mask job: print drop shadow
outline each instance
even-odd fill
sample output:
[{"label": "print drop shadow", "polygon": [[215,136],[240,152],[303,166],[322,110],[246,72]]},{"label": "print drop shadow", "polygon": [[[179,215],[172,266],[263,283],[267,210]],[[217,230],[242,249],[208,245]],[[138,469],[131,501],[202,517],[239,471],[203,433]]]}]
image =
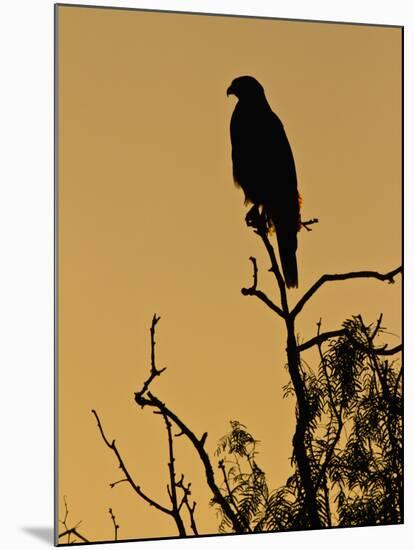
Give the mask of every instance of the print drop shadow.
[{"label": "print drop shadow", "polygon": [[45,542],[49,545],[53,545],[54,540],[53,539],[53,534],[54,532],[53,527],[29,526],[25,526],[20,529],[24,532],[36,538]]}]

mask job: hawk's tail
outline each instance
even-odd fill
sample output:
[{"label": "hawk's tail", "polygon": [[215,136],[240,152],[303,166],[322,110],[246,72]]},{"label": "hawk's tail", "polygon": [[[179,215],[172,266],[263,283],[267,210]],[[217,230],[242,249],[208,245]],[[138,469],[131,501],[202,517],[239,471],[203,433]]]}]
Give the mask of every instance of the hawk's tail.
[{"label": "hawk's tail", "polygon": [[288,288],[298,288],[298,274],[296,257],[297,239],[296,232],[290,235],[280,231],[276,231],[280,258],[285,282]]}]

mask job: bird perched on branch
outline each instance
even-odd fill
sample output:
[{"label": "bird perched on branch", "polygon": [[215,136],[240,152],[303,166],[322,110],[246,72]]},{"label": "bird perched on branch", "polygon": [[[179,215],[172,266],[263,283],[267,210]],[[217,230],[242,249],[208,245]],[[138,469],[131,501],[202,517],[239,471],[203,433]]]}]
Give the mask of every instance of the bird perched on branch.
[{"label": "bird perched on branch", "polygon": [[264,217],[267,230],[276,232],[280,259],[287,288],[298,287],[298,277],[296,257],[297,241],[297,233],[301,226],[300,215],[300,197],[298,192],[295,165],[292,151],[281,121],[271,109],[262,86],[253,76],[242,76],[234,79],[227,91],[227,95],[235,95],[238,99],[231,120],[230,129],[232,148],[233,176],[235,184],[243,189],[245,196],[245,204],[254,204],[246,218],[260,213]]}]

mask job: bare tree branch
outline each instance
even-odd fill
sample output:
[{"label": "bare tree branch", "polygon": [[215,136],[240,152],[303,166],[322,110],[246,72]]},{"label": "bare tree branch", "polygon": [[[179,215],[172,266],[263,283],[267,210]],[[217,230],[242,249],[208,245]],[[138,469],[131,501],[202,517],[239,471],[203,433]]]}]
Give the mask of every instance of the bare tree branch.
[{"label": "bare tree branch", "polygon": [[[259,212],[258,208],[253,207],[246,216],[246,224],[254,229],[255,233],[259,235],[264,244],[271,262],[271,266],[269,270],[274,274],[279,288],[281,298],[282,310],[285,317],[289,311],[285,283],[280,271],[274,250],[269,240],[268,235],[269,230],[265,214]],[[256,274],[256,283],[257,281],[257,272]]]},{"label": "bare tree branch", "polygon": [[[135,400],[137,404],[143,408],[147,406],[153,409],[155,413],[161,414],[170,420],[178,427],[180,435],[185,435],[190,441],[197,452],[204,466],[207,483],[211,490],[217,503],[220,505],[232,524],[236,533],[242,533],[245,531],[243,526],[225,499],[216,483],[213,469],[208,455],[204,448],[204,446],[208,433],[204,433],[199,440],[192,430],[174,413],[161,401],[153,394],[149,390],[149,386],[154,378],[150,376],[140,391],[135,393]],[[155,327],[154,319],[158,319],[154,316],[152,327],[154,331],[150,333],[154,342]],[[155,363],[155,354],[152,354],[151,369]],[[172,511],[168,510],[168,513],[172,515]],[[154,350],[152,345],[152,351]]]},{"label": "bare tree branch", "polygon": [[312,231],[312,229],[308,227],[319,222],[320,221],[316,218],[312,218],[312,219],[305,221],[300,221],[301,227],[303,227],[308,231]]},{"label": "bare tree branch", "polygon": [[372,350],[374,354],[382,356],[390,356],[398,353],[402,351],[403,347],[402,344],[401,344],[389,349],[385,346],[381,348],[377,348]]},{"label": "bare tree branch", "polygon": [[[270,271],[274,274],[279,289],[283,316],[286,325],[287,341],[286,349],[289,373],[297,399],[297,410],[296,427],[293,440],[294,455],[300,477],[303,485],[306,510],[312,528],[318,528],[322,527],[318,512],[317,496],[311,472],[310,463],[305,443],[305,436],[309,423],[309,406],[306,395],[305,384],[300,371],[300,354],[298,350],[295,334],[295,316],[290,313],[288,304],[286,287],[277,262],[275,251],[268,238],[268,229],[265,217],[253,208],[246,217],[246,223],[253,228],[263,241],[271,263]],[[254,276],[254,282],[257,277],[257,272]]]},{"label": "bare tree branch", "polygon": [[63,497],[63,499],[65,507],[65,515],[63,520],[60,520],[60,521],[68,530],[67,525],[67,520],[69,513],[69,511],[67,503],[67,498],[65,494]]},{"label": "bare tree branch", "polygon": [[[327,340],[347,334],[347,330],[344,328],[342,329],[338,329],[333,331],[329,331],[322,333],[303,343],[298,345],[298,351],[302,352],[316,345],[317,346],[321,344]],[[369,350],[371,352],[381,356],[390,356],[396,354],[402,350],[402,346],[401,344],[389,349],[385,346],[377,348],[373,348]],[[363,350],[367,351],[368,349],[352,338],[353,343],[358,347]]]},{"label": "bare tree branch", "polygon": [[65,536],[71,537],[69,536],[72,534],[76,536],[81,540],[86,543],[87,543],[91,542],[85,537],[78,532],[76,528],[70,528],[72,529],[67,529],[67,530],[63,532],[58,535],[58,538],[61,538]]},{"label": "bare tree branch", "polygon": [[332,331],[328,331],[324,333],[321,333],[306,342],[302,343],[303,344],[298,345],[298,351],[301,352],[306,350],[314,346],[320,346],[324,342],[329,339],[340,336],[344,335],[346,333],[346,329],[342,328],[344,329],[340,329]]},{"label": "bare tree branch", "polygon": [[136,493],[151,506],[168,515],[172,515],[172,510],[168,509],[149,497],[141,490],[140,486],[136,485],[131,476],[125,465],[123,460],[117,448],[114,439],[111,443],[107,438],[104,432],[98,415],[96,411],[92,410],[93,415],[95,416],[100,433],[105,443],[109,449],[111,449],[117,458],[119,463],[119,467],[125,475],[129,483]]},{"label": "bare tree branch", "polygon": [[176,486],[182,490],[183,494],[181,502],[178,508],[180,510],[184,504],[186,506],[190,519],[190,525],[192,530],[195,535],[199,535],[195,519],[195,512],[196,504],[195,500],[191,506],[188,498],[191,493],[190,486],[191,488],[191,482],[186,486],[184,483],[184,476],[182,475],[180,480],[177,482]]},{"label": "bare tree branch", "polygon": [[213,469],[209,458],[204,448],[205,434],[199,439],[195,435],[182,420],[154,395],[148,391],[146,398],[140,392],[136,394],[136,401],[142,407],[148,406],[166,415],[169,419],[173,421],[176,425],[190,441],[193,445],[199,456],[204,466],[206,478],[208,484],[216,500],[232,523],[236,533],[243,533],[244,529],[237,517],[233,512],[226,500],[221,493],[216,483]]},{"label": "bare tree branch", "polygon": [[166,369],[166,367],[161,369],[156,369],[155,350],[156,343],[155,338],[155,328],[160,319],[160,317],[154,314],[151,325],[150,329],[151,345],[151,364],[150,375],[143,385],[141,392],[143,394],[145,393],[155,377],[160,376]]},{"label": "bare tree branch", "polygon": [[61,537],[68,536],[68,544],[71,544],[71,536],[72,534],[76,536],[81,540],[85,542],[89,542],[89,540],[79,533],[77,529],[82,522],[83,521],[79,521],[73,528],[69,528],[67,524],[67,520],[69,513],[66,496],[64,496],[63,499],[65,507],[65,515],[63,520],[59,520],[65,528],[63,532],[58,535],[58,538],[63,538]]},{"label": "bare tree branch", "polygon": [[191,506],[186,498],[185,502],[190,518],[190,525],[195,535],[197,536],[199,535],[196,523],[194,514],[197,503],[196,504],[195,500]]},{"label": "bare tree branch", "polygon": [[162,414],[166,427],[168,439],[169,460],[168,464],[170,479],[170,483],[169,492],[170,498],[172,505],[172,514],[177,525],[180,536],[186,536],[184,524],[180,515],[180,510],[178,505],[177,496],[177,492],[176,490],[177,486],[175,470],[175,461],[173,445],[172,431],[172,427],[171,423],[166,415]]},{"label": "bare tree branch", "polygon": [[295,318],[304,306],[320,287],[327,282],[349,280],[349,279],[372,278],[382,281],[387,281],[390,283],[394,283],[394,278],[397,274],[402,273],[402,268],[401,266],[389,272],[384,274],[374,271],[362,271],[339,274],[323,274],[318,281],[311,286],[309,290],[305,293],[292,310],[290,315]]}]

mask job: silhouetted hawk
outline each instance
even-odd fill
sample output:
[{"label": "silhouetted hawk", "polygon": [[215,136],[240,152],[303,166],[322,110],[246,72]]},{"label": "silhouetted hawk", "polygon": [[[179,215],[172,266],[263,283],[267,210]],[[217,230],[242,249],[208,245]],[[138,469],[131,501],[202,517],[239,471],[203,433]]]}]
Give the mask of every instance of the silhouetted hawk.
[{"label": "silhouetted hawk", "polygon": [[238,99],[231,120],[230,130],[232,147],[233,175],[235,183],[243,189],[245,196],[245,204],[253,203],[252,211],[260,209],[266,220],[267,227],[276,231],[280,258],[286,286],[290,288],[298,286],[298,278],[296,257],[297,241],[297,233],[300,228],[300,197],[298,193],[294,158],[282,123],[276,114],[271,110],[262,86],[256,79],[250,76],[242,76],[234,79],[227,91],[227,95],[234,94]]}]

